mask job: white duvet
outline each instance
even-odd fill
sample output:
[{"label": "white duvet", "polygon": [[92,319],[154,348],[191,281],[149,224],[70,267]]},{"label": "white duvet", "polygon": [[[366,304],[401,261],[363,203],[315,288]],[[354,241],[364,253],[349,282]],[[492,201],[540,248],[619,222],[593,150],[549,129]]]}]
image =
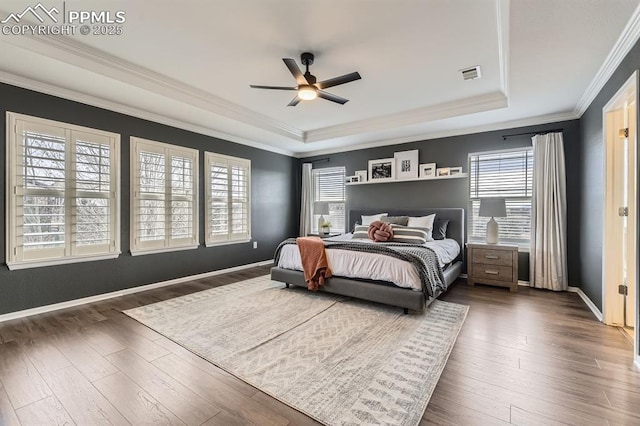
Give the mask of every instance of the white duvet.
[{"label": "white duvet", "polygon": [[[391,282],[400,287],[421,291],[422,285],[418,274],[415,268],[411,263],[385,255],[337,249],[327,249],[326,253],[329,266],[335,276],[377,280]],[[429,241],[424,246],[432,249],[436,254],[440,267],[452,262],[458,255],[460,251],[460,245],[453,239]],[[282,247],[278,267],[302,271],[301,257],[297,245],[290,244]],[[328,239],[331,240],[350,240],[350,233],[339,237]],[[361,242],[375,244],[369,240],[357,240]]]}]

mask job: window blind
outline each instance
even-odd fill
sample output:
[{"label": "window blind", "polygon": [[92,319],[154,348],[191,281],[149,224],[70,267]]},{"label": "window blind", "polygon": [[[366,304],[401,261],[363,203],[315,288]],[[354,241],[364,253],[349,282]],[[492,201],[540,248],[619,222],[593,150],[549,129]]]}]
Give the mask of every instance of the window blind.
[{"label": "window blind", "polygon": [[132,240],[131,249],[133,254],[198,247],[198,232],[197,213],[198,209],[197,184],[197,167],[199,154],[197,150],[131,137],[132,161]]},{"label": "window blind", "polygon": [[230,242],[246,241],[251,239],[250,196],[250,185],[251,165],[250,160],[206,152],[205,159],[207,171],[205,175],[207,189],[206,194],[206,245],[213,245]]},{"label": "window blind", "polygon": [[[346,172],[344,167],[331,167],[331,168],[312,169],[312,176],[314,192],[313,197],[314,201],[321,201],[329,203],[329,216],[324,215],[325,219],[331,222],[331,232],[345,232],[346,227],[345,222],[345,186]],[[313,232],[318,232],[318,220],[320,215],[314,213],[314,219],[312,222],[312,228]]]},{"label": "window blind", "polygon": [[7,255],[7,264],[13,269],[35,266],[41,266],[110,257],[117,257],[119,253],[119,198],[118,177],[119,135],[48,120],[12,113],[8,113],[10,131],[8,158],[8,180],[11,188],[7,205],[9,248]]},{"label": "window blind", "polygon": [[500,240],[528,244],[530,239],[531,221],[531,203],[533,180],[533,149],[529,147],[515,150],[509,150],[469,154],[470,208],[470,238],[484,239],[486,234],[486,225],[490,218],[478,216],[481,198],[501,197],[505,199],[507,218],[495,218],[499,225]]}]

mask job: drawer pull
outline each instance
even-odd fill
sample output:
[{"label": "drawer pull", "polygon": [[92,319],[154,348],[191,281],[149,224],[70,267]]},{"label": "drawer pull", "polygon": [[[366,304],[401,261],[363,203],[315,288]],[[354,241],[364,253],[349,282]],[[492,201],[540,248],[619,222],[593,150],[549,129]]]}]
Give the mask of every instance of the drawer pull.
[{"label": "drawer pull", "polygon": [[495,255],[485,255],[485,258],[488,259],[499,259],[499,256]]},{"label": "drawer pull", "polygon": [[499,275],[499,272],[498,271],[486,270],[484,272],[485,274],[494,275]]}]

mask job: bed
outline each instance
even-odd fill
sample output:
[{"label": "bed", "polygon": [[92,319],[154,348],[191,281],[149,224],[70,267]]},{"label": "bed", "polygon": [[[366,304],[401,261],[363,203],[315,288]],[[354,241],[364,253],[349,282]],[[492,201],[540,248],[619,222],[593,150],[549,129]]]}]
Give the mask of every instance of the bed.
[{"label": "bed", "polygon": [[[406,314],[408,310],[421,311],[440,295],[461,274],[464,261],[464,232],[465,226],[464,209],[454,208],[436,208],[432,209],[410,210],[385,209],[367,210],[349,210],[348,215],[348,229],[352,230],[362,215],[370,215],[382,212],[386,212],[390,216],[424,216],[436,213],[436,219],[444,219],[449,220],[446,238],[457,243],[459,250],[451,260],[442,265],[438,255],[439,276],[442,281],[437,288],[432,288],[423,282],[420,289],[408,282],[396,284],[383,278],[390,279],[386,274],[388,268],[378,268],[382,275],[368,279],[352,276],[342,268],[341,275],[334,274],[320,289],[321,291],[386,304],[403,308]],[[295,286],[306,287],[303,271],[297,269],[290,263],[293,253],[289,255],[288,265],[286,256],[282,259],[279,250],[276,254],[278,264],[271,269],[271,279]],[[330,265],[332,267],[332,254],[334,263],[342,261],[340,253],[346,253],[338,247],[339,243],[335,243],[334,247],[326,249]],[[356,256],[365,257],[366,253],[356,253]],[[328,239],[325,244],[331,245],[333,239]],[[346,268],[350,267],[347,261]]]}]

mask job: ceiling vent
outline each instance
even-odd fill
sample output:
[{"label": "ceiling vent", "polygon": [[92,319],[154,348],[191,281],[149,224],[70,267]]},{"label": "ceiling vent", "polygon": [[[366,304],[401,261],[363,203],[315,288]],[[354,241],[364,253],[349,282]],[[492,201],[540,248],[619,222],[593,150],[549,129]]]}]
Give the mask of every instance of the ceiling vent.
[{"label": "ceiling vent", "polygon": [[476,66],[469,68],[460,70],[461,73],[464,80],[472,80],[477,79],[481,77],[481,71],[480,66]]}]

